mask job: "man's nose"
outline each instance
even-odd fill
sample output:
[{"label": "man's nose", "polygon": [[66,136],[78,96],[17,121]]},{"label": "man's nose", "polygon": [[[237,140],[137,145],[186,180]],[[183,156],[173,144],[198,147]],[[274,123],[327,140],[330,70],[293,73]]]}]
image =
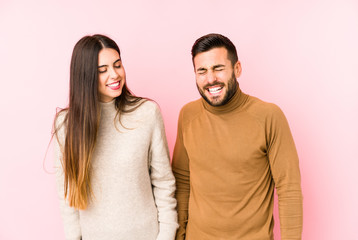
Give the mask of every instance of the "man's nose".
[{"label": "man's nose", "polygon": [[207,82],[210,84],[214,83],[216,80],[216,76],[214,72],[210,71],[208,71],[207,76]]}]

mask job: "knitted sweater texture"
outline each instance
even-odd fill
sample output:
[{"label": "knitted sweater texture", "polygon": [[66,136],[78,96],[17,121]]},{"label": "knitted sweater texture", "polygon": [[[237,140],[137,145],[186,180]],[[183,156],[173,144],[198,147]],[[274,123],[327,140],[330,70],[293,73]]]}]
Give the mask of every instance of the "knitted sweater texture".
[{"label": "knitted sweater texture", "polygon": [[176,201],[174,197],[175,181],[171,169],[164,127],[160,111],[157,105],[151,101],[147,101],[133,112],[122,114],[121,119],[122,126],[115,117],[116,111],[114,101],[107,103],[101,103],[101,116],[97,139],[92,160],[91,179],[92,188],[94,197],[90,201],[86,210],[78,210],[70,207],[64,197],[64,180],[61,162],[65,133],[63,121],[65,114],[60,114],[55,124],[60,128],[55,148],[58,190],[60,201],[60,207],[64,225],[66,240],[96,240],[128,240],[132,239],[155,240],[170,240],[174,239],[177,226]]},{"label": "knitted sweater texture", "polygon": [[226,105],[215,107],[211,106],[202,99],[192,102],[183,107],[179,116],[178,133],[173,158],[173,169],[177,185],[176,196],[178,203],[178,214],[180,227],[177,234],[177,240],[221,240],[273,240],[273,214],[274,192],[275,186],[278,195],[281,230],[281,240],[301,240],[302,222],[302,198],[300,182],[300,174],[297,154],[288,124],[282,111],[275,105],[244,94],[239,88],[230,101]]}]

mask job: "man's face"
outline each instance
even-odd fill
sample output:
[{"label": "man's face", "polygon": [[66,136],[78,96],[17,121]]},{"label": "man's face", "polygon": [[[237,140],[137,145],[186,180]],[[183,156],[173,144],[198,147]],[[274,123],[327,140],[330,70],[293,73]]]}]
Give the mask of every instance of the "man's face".
[{"label": "man's face", "polygon": [[218,48],[214,48],[208,51],[197,54],[194,58],[194,67],[196,78],[196,84],[200,94],[210,105],[215,106],[220,106],[226,104],[231,98],[235,94],[237,85],[237,79],[241,73],[241,66],[239,60],[233,67],[231,62],[228,58],[228,51],[223,47]]}]

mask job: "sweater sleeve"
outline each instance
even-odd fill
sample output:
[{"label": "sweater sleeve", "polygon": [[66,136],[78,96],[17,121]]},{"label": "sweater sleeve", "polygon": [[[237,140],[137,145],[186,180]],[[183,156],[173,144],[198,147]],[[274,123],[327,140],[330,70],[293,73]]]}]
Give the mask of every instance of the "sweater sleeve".
[{"label": "sweater sleeve", "polygon": [[175,238],[176,229],[178,228],[176,208],[176,201],[174,197],[175,189],[175,179],[171,170],[169,154],[164,125],[160,111],[157,105],[155,107],[155,118],[151,145],[150,150],[150,165],[151,181],[156,205],[158,210],[159,232],[157,240],[171,240]]},{"label": "sweater sleeve", "polygon": [[176,191],[177,207],[179,224],[179,228],[176,236],[176,240],[185,240],[186,227],[188,220],[188,207],[190,192],[190,181],[189,160],[183,141],[183,131],[182,127],[183,121],[183,109],[179,115],[177,136],[173,156],[173,163],[172,161],[173,172],[176,179]]},{"label": "sweater sleeve", "polygon": [[273,109],[272,113],[268,116],[266,124],[267,148],[267,152],[273,177],[278,195],[279,209],[281,236],[281,240],[300,240],[301,238],[303,217],[301,185],[300,180],[300,174],[298,157],[294,142],[290,131],[288,123],[283,113],[276,105],[272,105]]},{"label": "sweater sleeve", "polygon": [[64,197],[64,174],[62,164],[62,153],[61,149],[63,149],[65,136],[63,123],[64,115],[60,113],[56,120],[55,127],[59,131],[54,136],[54,148],[55,162],[56,182],[60,204],[60,209],[63,221],[65,234],[65,240],[81,240],[81,230],[79,222],[79,211],[69,206],[67,202]]}]

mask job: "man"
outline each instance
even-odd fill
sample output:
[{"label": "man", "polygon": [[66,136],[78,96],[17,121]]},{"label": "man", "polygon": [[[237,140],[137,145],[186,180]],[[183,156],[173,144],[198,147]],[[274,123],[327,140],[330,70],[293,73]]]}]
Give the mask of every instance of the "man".
[{"label": "man", "polygon": [[264,102],[241,91],[237,79],[241,73],[241,65],[234,45],[227,37],[217,34],[209,34],[197,39],[192,48],[192,55],[197,87],[202,98],[184,106],[179,117],[177,138],[173,156],[173,170],[177,183],[176,198],[180,228],[177,232],[176,240],[209,240],[213,239],[234,240],[273,240],[273,218],[274,188],[276,187],[279,203],[279,211],[281,227],[281,239],[301,239],[302,225],[302,199],[298,158],[293,139],[285,116],[276,105]]}]

